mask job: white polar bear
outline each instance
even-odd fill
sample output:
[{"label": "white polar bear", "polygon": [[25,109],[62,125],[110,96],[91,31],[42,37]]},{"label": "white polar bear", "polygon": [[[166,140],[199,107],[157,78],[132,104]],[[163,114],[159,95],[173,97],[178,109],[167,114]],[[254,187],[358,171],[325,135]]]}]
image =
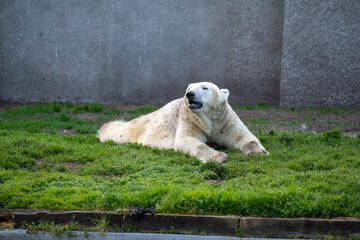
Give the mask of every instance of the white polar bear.
[{"label": "white polar bear", "polygon": [[130,142],[137,142],[150,147],[157,147],[161,149],[173,149],[180,151],[197,158],[204,162],[211,160],[222,162],[227,159],[227,155],[208,146],[207,143],[213,143],[228,148],[236,148],[241,150],[245,155],[254,154],[268,153],[257,138],[247,128],[232,109],[227,100],[230,92],[226,89],[220,89],[215,85],[209,82],[198,82],[189,85],[183,98],[172,101],[156,111],[132,120],[128,122],[118,121],[114,121],[103,125],[97,135],[101,142],[108,140],[112,140],[119,144]]}]

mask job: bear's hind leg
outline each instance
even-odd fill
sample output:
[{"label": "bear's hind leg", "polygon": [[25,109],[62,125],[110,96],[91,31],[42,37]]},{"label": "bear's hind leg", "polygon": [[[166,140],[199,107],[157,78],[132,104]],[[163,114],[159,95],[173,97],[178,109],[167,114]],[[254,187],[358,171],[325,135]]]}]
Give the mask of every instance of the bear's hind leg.
[{"label": "bear's hind leg", "polygon": [[100,129],[97,134],[97,136],[100,140],[102,142],[109,140],[112,140],[119,144],[122,144],[128,142],[133,142],[133,140],[125,133],[129,132],[127,130],[128,123],[121,121],[113,121],[103,125]]}]

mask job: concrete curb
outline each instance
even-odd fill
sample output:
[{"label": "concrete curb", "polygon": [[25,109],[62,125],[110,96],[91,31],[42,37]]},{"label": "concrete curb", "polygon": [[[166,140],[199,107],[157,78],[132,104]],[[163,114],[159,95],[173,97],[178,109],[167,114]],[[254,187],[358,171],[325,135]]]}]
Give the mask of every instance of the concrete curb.
[{"label": "concrete curb", "polygon": [[206,232],[207,235],[230,236],[236,236],[236,233],[240,234],[245,237],[278,237],[301,236],[330,235],[335,235],[348,236],[353,235],[360,236],[360,218],[354,218],[317,219],[313,218],[269,218],[251,217],[229,216],[199,215],[188,215],[154,214],[148,213],[137,215],[138,216],[111,211],[72,211],[19,209],[13,210],[0,210],[0,221],[11,218],[15,225],[15,228],[20,228],[23,223],[37,223],[41,220],[51,222],[58,224],[67,222],[71,220],[79,222],[80,225],[93,226],[93,219],[98,219],[105,215],[111,222],[121,226],[126,223],[148,232],[173,231],[180,233],[187,233],[198,234]]},{"label": "concrete curb", "polygon": [[224,236],[206,236],[186,235],[176,234],[142,233],[130,233],[108,232],[104,233],[98,232],[87,232],[86,234],[82,231],[71,231],[71,234],[66,233],[59,236],[46,232],[40,231],[36,234],[29,233],[27,230],[21,229],[5,229],[0,231],[0,240],[63,240],[99,240],[97,239],[106,240],[169,240],[240,240],[290,240],[292,239],[266,238],[244,238]]}]

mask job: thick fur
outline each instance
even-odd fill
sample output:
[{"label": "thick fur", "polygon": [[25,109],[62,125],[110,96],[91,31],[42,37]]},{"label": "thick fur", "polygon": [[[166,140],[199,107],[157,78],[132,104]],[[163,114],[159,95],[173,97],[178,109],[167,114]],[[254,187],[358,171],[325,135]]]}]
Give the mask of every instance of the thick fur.
[{"label": "thick fur", "polygon": [[214,84],[207,82],[195,83],[189,85],[183,98],[172,101],[156,111],[132,120],[128,122],[118,121],[109,122],[102,126],[98,133],[98,137],[101,142],[108,140],[112,140],[119,144],[130,142],[137,142],[150,147],[157,147],[161,149],[173,149],[183,152],[199,159],[204,162],[211,160],[222,162],[227,159],[227,155],[212,148],[206,144],[213,143],[228,148],[236,148],[241,150],[245,155],[254,154],[268,154],[268,153],[257,138],[249,131],[229,105],[227,101],[229,94],[228,89],[220,89]]}]

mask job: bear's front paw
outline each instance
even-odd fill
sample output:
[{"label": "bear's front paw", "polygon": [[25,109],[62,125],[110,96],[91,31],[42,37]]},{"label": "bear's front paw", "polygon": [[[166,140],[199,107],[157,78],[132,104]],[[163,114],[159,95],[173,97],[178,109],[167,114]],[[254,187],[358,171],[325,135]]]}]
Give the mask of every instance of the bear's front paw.
[{"label": "bear's front paw", "polygon": [[211,159],[221,163],[227,160],[228,157],[227,154],[226,154],[222,152],[217,152],[217,154],[215,154],[215,155],[211,157]]},{"label": "bear's front paw", "polygon": [[269,155],[269,153],[255,141],[251,141],[246,144],[245,143],[244,149],[243,151],[245,155],[260,154],[264,154]]}]

